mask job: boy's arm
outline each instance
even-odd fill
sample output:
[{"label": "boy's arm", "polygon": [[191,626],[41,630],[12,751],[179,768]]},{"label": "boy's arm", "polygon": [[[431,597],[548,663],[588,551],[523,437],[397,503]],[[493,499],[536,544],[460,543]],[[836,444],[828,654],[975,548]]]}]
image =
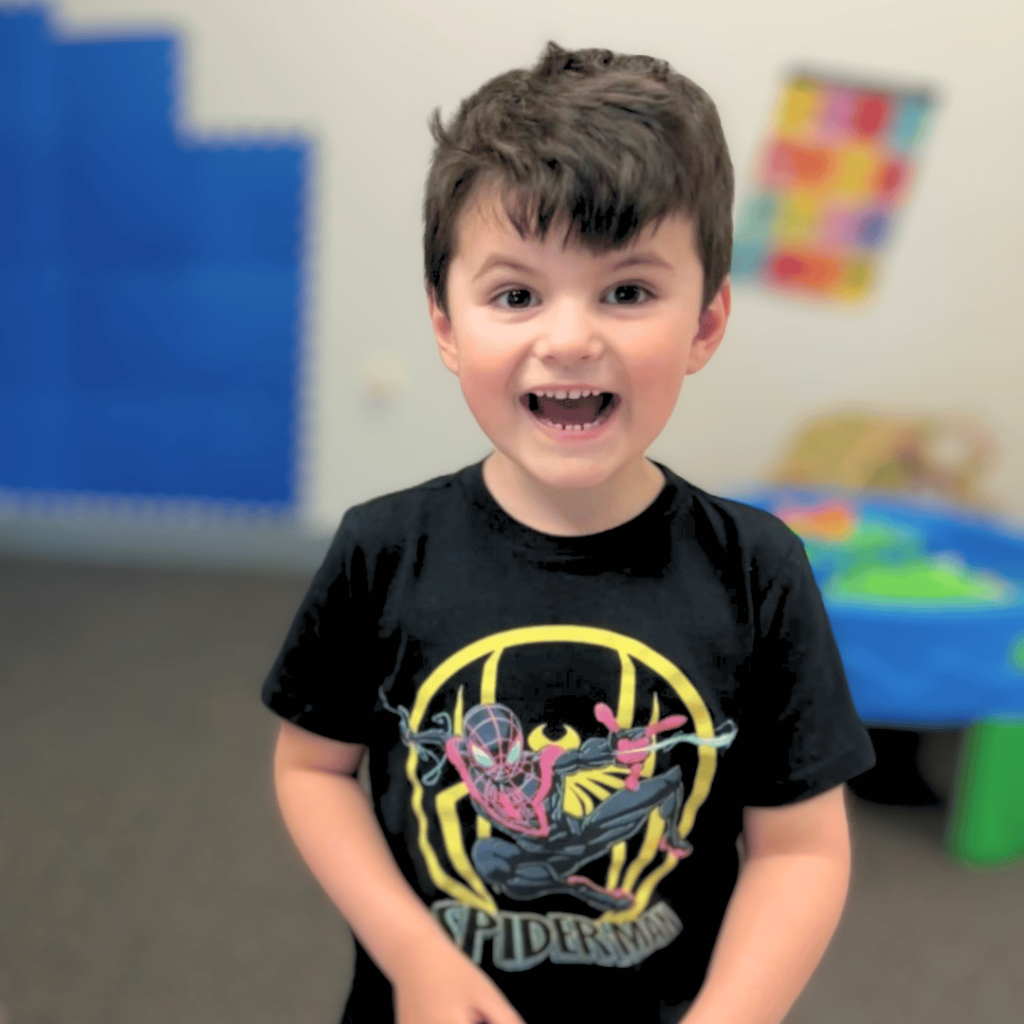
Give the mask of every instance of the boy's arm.
[{"label": "boy's arm", "polygon": [[396,1024],[441,1020],[455,1024],[523,1024],[522,1020],[489,977],[460,952],[399,870],[366,796],[355,776],[366,748],[324,738],[283,721],[274,756],[275,789],[285,824],[307,865],[346,920],[355,936],[394,987]]},{"label": "boy's arm", "polygon": [[817,796],[778,808],[744,808],[744,840],[747,856],[725,915],[704,984],[684,1018],[685,1024],[781,1024],[820,962],[839,922],[848,890],[851,854],[843,784]]}]

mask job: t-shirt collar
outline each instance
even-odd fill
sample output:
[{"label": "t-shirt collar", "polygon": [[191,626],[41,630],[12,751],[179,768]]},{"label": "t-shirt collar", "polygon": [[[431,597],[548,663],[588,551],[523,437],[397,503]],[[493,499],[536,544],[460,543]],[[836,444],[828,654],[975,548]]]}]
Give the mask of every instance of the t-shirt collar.
[{"label": "t-shirt collar", "polygon": [[649,506],[632,519],[611,529],[583,536],[554,536],[534,529],[509,516],[490,493],[483,479],[483,459],[467,467],[458,474],[459,481],[468,499],[483,512],[488,531],[501,536],[502,540],[537,556],[543,561],[572,562],[595,559],[603,561],[627,558],[650,542],[652,528],[666,517],[681,513],[688,492],[682,479],[656,460],[651,460],[663,473],[665,482],[660,492]]}]

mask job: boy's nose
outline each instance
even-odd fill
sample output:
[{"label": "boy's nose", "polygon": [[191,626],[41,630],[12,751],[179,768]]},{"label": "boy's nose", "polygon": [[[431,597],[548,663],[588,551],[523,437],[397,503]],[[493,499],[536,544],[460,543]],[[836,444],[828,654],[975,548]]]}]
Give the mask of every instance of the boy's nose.
[{"label": "boy's nose", "polygon": [[559,305],[558,310],[553,310],[549,322],[542,327],[539,343],[551,355],[566,358],[577,358],[583,355],[596,355],[602,344],[602,335],[595,318],[583,308],[583,304],[568,301]]}]

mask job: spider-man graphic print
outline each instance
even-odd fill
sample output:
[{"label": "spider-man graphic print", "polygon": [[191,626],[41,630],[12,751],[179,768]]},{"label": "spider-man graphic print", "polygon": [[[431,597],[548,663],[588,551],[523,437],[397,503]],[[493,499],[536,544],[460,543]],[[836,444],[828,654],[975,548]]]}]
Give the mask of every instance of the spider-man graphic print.
[{"label": "spider-man graphic print", "polygon": [[[590,860],[608,853],[612,844],[629,838],[644,826],[651,811],[657,808],[666,822],[677,823],[684,795],[679,766],[655,778],[639,781],[637,771],[649,753],[649,741],[660,733],[684,725],[686,716],[674,715],[653,726],[619,731],[610,708],[604,703],[594,707],[595,717],[610,729],[609,738],[589,738],[579,751],[568,751],[552,743],[537,754],[524,752],[523,731],[513,712],[501,705],[477,705],[467,714],[462,737],[450,737],[445,744],[446,755],[462,777],[478,810],[494,823],[515,836],[513,841],[497,838],[477,839],[471,857],[480,874],[497,890],[520,901],[557,893],[572,894],[597,910],[631,907],[635,897],[623,888],[610,890],[575,872]],[[583,819],[563,813],[563,788],[566,775],[588,768],[603,768],[616,764],[630,765],[632,771],[623,789],[611,795]],[[682,859],[692,853],[692,846],[672,828],[659,842],[659,849]]]},{"label": "spider-man graphic print", "polygon": [[[652,828],[651,815],[656,812],[664,826],[652,849],[671,858],[668,868],[688,857],[694,849],[681,830],[686,787],[679,764],[652,773],[654,755],[682,744],[728,749],[736,735],[736,724],[726,720],[712,735],[683,731],[689,716],[674,713],[643,725],[623,728],[609,704],[595,700],[578,706],[599,732],[570,749],[562,743],[542,742],[531,729],[531,743],[517,714],[499,701],[476,703],[465,711],[457,728],[449,712],[437,712],[431,719],[439,728],[413,729],[408,708],[391,708],[382,690],[384,707],[400,717],[402,742],[415,754],[417,764],[431,763],[422,775],[422,783],[433,788],[453,768],[480,819],[500,834],[478,834],[469,846],[469,863],[490,892],[522,903],[547,896],[568,896],[599,913],[624,912],[636,907],[638,895],[623,884],[601,884],[583,871],[590,863],[612,856],[613,848]],[[589,773],[610,789],[584,813],[567,808],[567,788]]]}]

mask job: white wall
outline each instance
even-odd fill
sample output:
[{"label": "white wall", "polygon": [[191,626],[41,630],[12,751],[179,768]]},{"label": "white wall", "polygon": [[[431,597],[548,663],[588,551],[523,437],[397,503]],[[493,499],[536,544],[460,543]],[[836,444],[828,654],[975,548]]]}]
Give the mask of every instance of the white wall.
[{"label": "white wall", "polygon": [[[317,533],[333,528],[347,505],[459,468],[491,450],[434,346],[422,284],[421,200],[431,144],[426,117],[438,105],[447,119],[459,101],[496,73],[532,64],[549,38],[568,48],[595,46],[660,56],[708,89],[719,107],[737,171],[737,208],[747,196],[751,170],[785,74],[793,63],[940,90],[940,104],[919,163],[919,175],[881,264],[881,281],[869,303],[849,312],[737,286],[727,340],[706,370],[686,382],[678,409],[651,454],[701,486],[722,492],[758,477],[797,424],[817,411],[848,403],[977,414],[995,431],[1003,456],[987,487],[1016,517],[1024,517],[1024,313],[1020,284],[1024,261],[1023,7],[1018,0],[827,0],[722,0],[694,4],[675,0],[502,0],[62,0],[52,9],[67,36],[169,27],[182,33],[187,60],[181,114],[185,129],[203,135],[305,127],[320,139],[312,185],[311,283],[305,375],[307,394],[300,489],[304,520]],[[392,405],[374,409],[364,401],[365,364],[384,355],[408,367],[410,385]]]}]

